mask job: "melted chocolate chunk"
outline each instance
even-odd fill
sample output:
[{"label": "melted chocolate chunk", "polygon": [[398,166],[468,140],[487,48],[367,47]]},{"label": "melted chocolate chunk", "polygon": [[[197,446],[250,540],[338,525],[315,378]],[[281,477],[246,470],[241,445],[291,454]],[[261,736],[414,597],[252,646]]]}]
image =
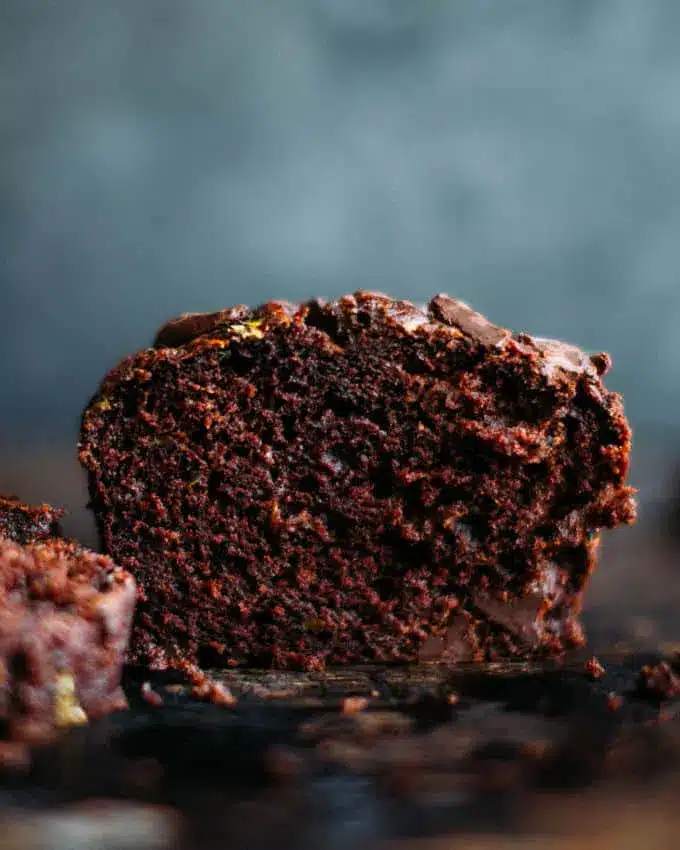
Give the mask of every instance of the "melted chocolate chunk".
[{"label": "melted chocolate chunk", "polygon": [[443,634],[438,636],[432,635],[426,638],[419,650],[418,660],[422,662],[438,662],[450,664],[462,663],[477,660],[482,654],[474,622],[467,612],[456,612],[452,617],[449,625]]},{"label": "melted chocolate chunk", "polygon": [[154,343],[154,347],[159,348],[180,346],[198,337],[209,333],[217,328],[239,320],[248,315],[249,311],[244,305],[226,310],[209,313],[188,313],[168,322],[158,331]]},{"label": "melted chocolate chunk", "polygon": [[485,317],[471,308],[463,302],[455,300],[444,294],[439,294],[432,299],[429,305],[430,312],[434,318],[448,326],[457,328],[463,333],[483,345],[496,346],[506,341],[512,335],[509,331],[492,323]]}]

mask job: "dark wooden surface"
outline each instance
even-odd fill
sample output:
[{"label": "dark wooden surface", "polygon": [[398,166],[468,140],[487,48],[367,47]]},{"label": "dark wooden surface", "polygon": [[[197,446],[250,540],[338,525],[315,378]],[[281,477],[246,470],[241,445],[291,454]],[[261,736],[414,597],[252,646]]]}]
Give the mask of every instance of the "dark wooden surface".
[{"label": "dark wooden surface", "polygon": [[[133,841],[140,847],[332,848],[453,846],[441,841],[472,842],[469,846],[522,846],[527,836],[539,834],[561,841],[585,828],[590,838],[602,832],[607,841],[620,830],[622,813],[646,801],[655,808],[650,822],[659,823],[658,803],[680,787],[675,774],[680,748],[675,703],[643,699],[636,690],[639,665],[653,658],[618,654],[603,659],[607,673],[595,681],[584,672],[582,657],[565,666],[509,665],[448,669],[432,666],[405,668],[358,668],[309,674],[244,671],[221,676],[237,700],[227,708],[192,699],[182,683],[158,676],[150,684],[164,704],[152,705],[141,696],[141,676],[130,670],[125,680],[132,709],[70,732],[57,745],[36,753],[29,775],[6,774],[2,790],[6,837],[17,823],[55,832],[50,846],[123,847],[123,831],[141,818],[149,834]],[[69,817],[75,825],[100,820],[112,834],[93,829],[98,844],[74,844]],[[17,843],[0,846],[35,847],[25,836]],[[649,846],[666,846],[655,838]]]},{"label": "dark wooden surface", "polygon": [[[69,733],[55,746],[36,755],[30,775],[5,775],[0,783],[0,850],[7,848],[182,848],[345,848],[554,847],[656,847],[676,850],[680,843],[680,726],[673,717],[680,707],[668,702],[657,706],[633,695],[639,666],[680,639],[676,613],[680,605],[680,548],[668,533],[667,510],[653,501],[663,495],[665,460],[640,481],[645,499],[638,527],[606,536],[602,562],[591,582],[585,614],[590,647],[605,663],[608,675],[596,682],[583,675],[583,656],[562,670],[546,667],[356,669],[304,676],[243,671],[228,680],[238,702],[230,709],[199,703],[171,684],[153,682],[165,705],[155,708],[140,699],[140,677],[127,673],[131,710]],[[83,481],[70,445],[66,451],[2,455],[0,488],[34,500],[48,499],[72,508],[66,530],[85,542],[94,543]],[[361,715],[342,714],[343,699],[359,696],[368,702]],[[623,696],[619,711],[609,708],[611,692]],[[629,646],[650,651],[646,657],[626,655]]]}]

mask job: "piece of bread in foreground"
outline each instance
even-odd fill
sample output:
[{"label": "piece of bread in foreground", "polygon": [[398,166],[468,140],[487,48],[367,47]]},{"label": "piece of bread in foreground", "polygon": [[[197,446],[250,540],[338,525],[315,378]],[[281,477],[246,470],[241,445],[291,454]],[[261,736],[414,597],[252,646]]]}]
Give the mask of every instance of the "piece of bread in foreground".
[{"label": "piece of bread in foreground", "polygon": [[23,545],[62,536],[60,521],[64,513],[63,510],[54,508],[48,504],[34,505],[25,504],[16,497],[12,496],[4,496],[0,494],[0,538],[4,537]]},{"label": "piece of bread in foreground", "polygon": [[181,659],[206,666],[248,664],[318,667],[326,663],[444,658],[451,661],[559,653],[584,641],[578,619],[583,590],[594,565],[599,530],[633,522],[633,492],[625,486],[631,438],[619,395],[608,392],[600,379],[610,365],[607,355],[588,356],[570,346],[504,330],[448,296],[436,296],[424,309],[377,294],[360,292],[334,302],[282,303],[181,317],[162,328],[153,347],[125,359],[105,379],[83,415],[79,456],[89,475],[90,494],[105,550],[137,579],[143,593],[132,637],[131,660],[162,667]]},{"label": "piece of bread in foreground", "polygon": [[105,556],[89,552],[73,543],[54,540],[23,547],[7,539],[0,539],[0,739],[31,744],[48,741],[59,728],[82,723],[126,705],[120,681],[136,599],[136,587],[133,578]]}]

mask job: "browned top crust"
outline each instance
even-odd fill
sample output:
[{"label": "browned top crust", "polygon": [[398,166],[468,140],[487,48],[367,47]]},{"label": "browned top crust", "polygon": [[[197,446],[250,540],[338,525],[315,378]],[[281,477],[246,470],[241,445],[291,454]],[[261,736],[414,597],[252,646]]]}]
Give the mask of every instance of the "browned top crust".
[{"label": "browned top crust", "polygon": [[484,347],[503,347],[511,342],[545,359],[544,368],[548,374],[556,370],[587,372],[602,376],[609,370],[610,356],[601,353],[589,355],[572,345],[560,341],[532,337],[524,333],[516,334],[491,322],[466,304],[445,294],[438,294],[422,309],[407,300],[396,300],[378,292],[359,291],[331,302],[315,299],[296,305],[285,301],[271,301],[252,309],[242,305],[211,313],[187,313],[164,324],[157,333],[154,342],[155,349],[184,347],[202,340],[207,347],[216,340],[227,339],[231,336],[262,336],[270,328],[294,323],[315,324],[320,312],[334,315],[341,323],[343,318],[366,311],[373,320],[401,326],[407,333],[453,331]]}]

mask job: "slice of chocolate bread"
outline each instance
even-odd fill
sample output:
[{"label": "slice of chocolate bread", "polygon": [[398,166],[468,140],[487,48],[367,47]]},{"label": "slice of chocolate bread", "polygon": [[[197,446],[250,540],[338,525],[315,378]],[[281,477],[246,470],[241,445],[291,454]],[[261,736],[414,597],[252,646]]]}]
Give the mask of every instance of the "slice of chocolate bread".
[{"label": "slice of chocolate bread", "polygon": [[440,658],[455,660],[559,653],[583,641],[577,616],[601,530],[634,520],[632,491],[625,486],[631,437],[619,396],[607,391],[600,380],[610,364],[607,355],[587,356],[569,345],[509,333],[448,296],[436,296],[424,310],[379,294],[360,292],[331,303],[270,303],[253,310],[239,307],[213,314],[184,316],[161,328],[154,347],[127,358],[107,376],[83,416],[79,458],[89,473],[91,500],[106,551],[135,576],[143,592],[132,641],[131,659],[162,667],[179,659],[208,666],[255,664],[316,667],[325,663]]},{"label": "slice of chocolate bread", "polygon": [[56,509],[47,504],[37,505],[29,505],[21,502],[17,497],[0,495],[0,537],[7,538],[23,545],[62,536],[60,520],[64,513],[62,509]]},{"label": "slice of chocolate bread", "polygon": [[76,544],[58,539],[23,547],[3,537],[0,541],[0,739],[32,744],[49,740],[60,727],[83,723],[126,704],[119,684],[136,598],[136,586],[130,575],[114,565],[108,557],[86,551]]}]

